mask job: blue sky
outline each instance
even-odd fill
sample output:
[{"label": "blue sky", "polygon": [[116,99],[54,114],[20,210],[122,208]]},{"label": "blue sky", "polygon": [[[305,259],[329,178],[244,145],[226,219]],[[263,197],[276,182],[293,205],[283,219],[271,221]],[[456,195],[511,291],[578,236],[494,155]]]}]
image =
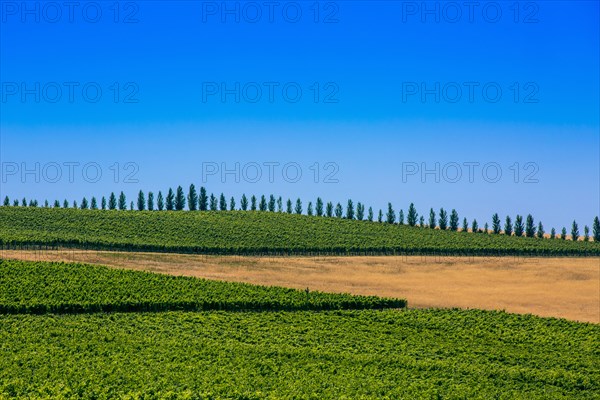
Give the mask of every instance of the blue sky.
[{"label": "blue sky", "polygon": [[[132,200],[139,189],[157,191],[191,183],[238,198],[244,193],[275,194],[310,201],[318,196],[344,204],[350,198],[383,209],[390,200],[398,211],[413,201],[423,214],[431,207],[456,208],[460,215],[486,222],[494,212],[511,215],[532,213],[546,228],[568,226],[575,217],[583,226],[600,213],[599,28],[599,2],[482,2],[471,10],[461,2],[327,1],[280,2],[270,8],[265,2],[225,2],[206,2],[176,1],[98,2],[83,2],[71,11],[63,3],[25,2],[0,1],[0,158],[3,165],[0,196],[79,199],[124,190]],[[239,163],[239,183],[233,174],[202,175],[215,165],[233,170]],[[40,172],[20,176],[24,168],[35,170],[38,162]],[[262,178],[253,182],[256,164],[261,168]],[[421,176],[422,168],[436,170],[440,172]],[[62,177],[55,182],[56,165],[60,166]],[[74,169],[73,183],[68,179],[69,165]],[[271,164],[274,172],[272,183],[267,175]],[[293,179],[298,168],[303,172],[300,180]],[[458,165],[463,178],[455,180]],[[475,173],[470,183],[469,165]],[[103,176],[94,180],[98,168]]]}]

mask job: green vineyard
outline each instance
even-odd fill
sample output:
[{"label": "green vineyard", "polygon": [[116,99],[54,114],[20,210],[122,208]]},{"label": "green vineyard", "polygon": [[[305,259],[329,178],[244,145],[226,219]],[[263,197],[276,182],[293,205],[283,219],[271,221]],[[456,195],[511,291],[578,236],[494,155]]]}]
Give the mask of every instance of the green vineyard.
[{"label": "green vineyard", "polygon": [[73,313],[122,311],[215,310],[240,311],[311,310],[403,308],[407,301],[400,299],[386,299],[370,296],[355,296],[343,294],[331,294],[316,292],[305,292],[286,288],[258,286],[240,283],[229,283],[185,277],[179,277],[135,271],[119,270],[75,264],[11,261],[0,260],[0,313],[12,314]]},{"label": "green vineyard", "polygon": [[[291,290],[163,276],[82,265],[3,261],[0,265],[0,338],[0,398],[61,399],[321,399],[325,398],[406,399],[596,399],[600,398],[600,326],[532,316],[473,310],[314,310],[349,306],[359,308],[383,308],[397,305],[394,300],[313,293],[315,307],[307,311],[305,293]],[[215,301],[224,306],[218,311],[174,311],[182,304],[195,304],[195,310]],[[270,312],[239,312],[239,305],[248,310],[274,310]],[[124,304],[129,312],[101,312],[119,310]],[[147,305],[152,312],[141,312]]]},{"label": "green vineyard", "polygon": [[275,255],[320,253],[325,254],[425,254],[470,255],[600,256],[600,242],[567,241],[478,233],[469,233],[354,220],[255,211],[171,212],[57,209],[18,207],[0,207],[0,244],[3,248],[46,247],[70,247],[90,249],[217,254],[271,254]]}]

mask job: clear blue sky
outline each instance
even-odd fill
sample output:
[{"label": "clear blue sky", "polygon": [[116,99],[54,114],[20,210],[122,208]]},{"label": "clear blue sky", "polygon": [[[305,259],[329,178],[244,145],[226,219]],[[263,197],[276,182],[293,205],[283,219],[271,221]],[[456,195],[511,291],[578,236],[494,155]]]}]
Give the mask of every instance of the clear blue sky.
[{"label": "clear blue sky", "polygon": [[[549,229],[568,226],[575,217],[582,227],[599,214],[600,192],[599,10],[598,1],[564,2],[483,2],[471,9],[459,2],[416,2],[377,1],[285,2],[270,7],[263,2],[226,2],[227,11],[220,2],[164,1],[110,2],[82,2],[75,8],[49,6],[44,2],[0,2],[0,156],[3,167],[0,196],[79,200],[123,190],[132,201],[139,189],[156,191],[191,183],[238,198],[243,194],[273,194],[309,201],[319,197],[344,204],[350,198],[383,209],[390,200],[398,211],[413,202],[422,214],[431,208],[456,208],[460,215],[489,222],[492,214],[532,214]],[[240,164],[239,183],[233,174],[201,176],[206,169],[224,164],[229,170]],[[34,173],[21,177],[23,166],[33,170],[39,162],[39,183]],[[439,183],[434,173],[421,177],[422,166],[434,171],[439,162]],[[262,178],[254,182],[256,162],[261,166]],[[269,162],[275,162],[273,182],[269,181]],[[69,182],[69,163],[75,163],[73,182]],[[284,164],[289,164],[287,180],[281,175]],[[303,172],[299,182],[294,179],[298,165]],[[469,181],[469,163],[473,163],[474,179]],[[119,163],[120,174],[115,181],[114,163]],[[454,183],[457,164],[463,176]],[[88,164],[87,182],[82,175],[83,165]],[[102,169],[102,176],[95,180],[96,166]],[[56,163],[63,176],[56,182]],[[315,184],[315,162],[320,172]],[[488,163],[485,180],[481,168]]]}]

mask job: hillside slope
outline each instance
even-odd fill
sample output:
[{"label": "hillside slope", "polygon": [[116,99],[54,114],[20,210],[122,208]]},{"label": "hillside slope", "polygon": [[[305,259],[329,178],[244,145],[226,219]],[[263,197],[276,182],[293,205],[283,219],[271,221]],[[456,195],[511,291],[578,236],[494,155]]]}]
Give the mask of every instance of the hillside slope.
[{"label": "hillside slope", "polygon": [[[0,398],[116,399],[341,399],[421,399],[441,398],[456,399],[597,399],[600,388],[599,349],[600,326],[557,319],[472,310],[324,310],[353,304],[357,308],[390,306],[396,300],[310,292],[310,298],[294,290],[198,280],[72,264],[36,263],[0,260],[0,335],[3,344],[0,353]],[[208,304],[220,304],[219,310],[205,310]]]},{"label": "hillside slope", "polygon": [[600,243],[555,240],[445,231],[372,222],[268,212],[246,211],[186,212],[115,211],[13,207],[0,207],[0,244],[4,246],[43,245],[69,246],[81,248],[221,254],[298,254],[317,253],[332,254],[365,253],[390,254],[517,255],[555,255],[600,256]]}]

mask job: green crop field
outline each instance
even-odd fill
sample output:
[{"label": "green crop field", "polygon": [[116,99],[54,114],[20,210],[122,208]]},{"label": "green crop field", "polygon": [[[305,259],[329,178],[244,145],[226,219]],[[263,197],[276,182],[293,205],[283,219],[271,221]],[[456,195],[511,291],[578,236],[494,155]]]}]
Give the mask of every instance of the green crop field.
[{"label": "green crop field", "polygon": [[[383,399],[432,399],[600,399],[600,326],[531,316],[472,310],[324,310],[260,311],[267,299],[278,305],[302,305],[304,293],[291,290],[178,278],[80,265],[3,261],[0,265],[0,304],[0,398],[123,399],[280,399]],[[170,303],[174,310],[179,299],[199,304],[213,298],[230,305],[243,300],[250,311],[184,311],[142,312],[133,307],[129,312],[97,312],[97,305]],[[335,306],[350,301],[348,296],[317,294],[321,301]],[[355,297],[357,307],[390,305],[372,298]],[[60,314],[47,312],[61,304],[78,304],[84,308],[59,308]],[[5,313],[13,305],[18,305],[17,314]],[[44,304],[47,308],[26,307]]]},{"label": "green crop field", "polygon": [[600,242],[579,242],[475,233],[444,231],[373,222],[267,212],[237,211],[202,212],[166,212],[59,209],[16,207],[0,207],[0,245],[12,247],[37,245],[42,246],[67,246],[94,249],[206,253],[213,254],[305,254],[309,253],[340,254],[368,253],[373,254],[523,255],[550,256],[599,256]]},{"label": "green crop field", "polygon": [[370,296],[358,296],[301,291],[277,287],[267,287],[238,283],[231,283],[126,270],[112,270],[106,267],[96,267],[78,264],[8,261],[0,259],[0,312],[12,314],[27,313],[71,313],[105,311],[153,311],[176,310],[315,310],[338,309],[393,308],[406,307],[406,301],[401,299],[386,299]]}]

